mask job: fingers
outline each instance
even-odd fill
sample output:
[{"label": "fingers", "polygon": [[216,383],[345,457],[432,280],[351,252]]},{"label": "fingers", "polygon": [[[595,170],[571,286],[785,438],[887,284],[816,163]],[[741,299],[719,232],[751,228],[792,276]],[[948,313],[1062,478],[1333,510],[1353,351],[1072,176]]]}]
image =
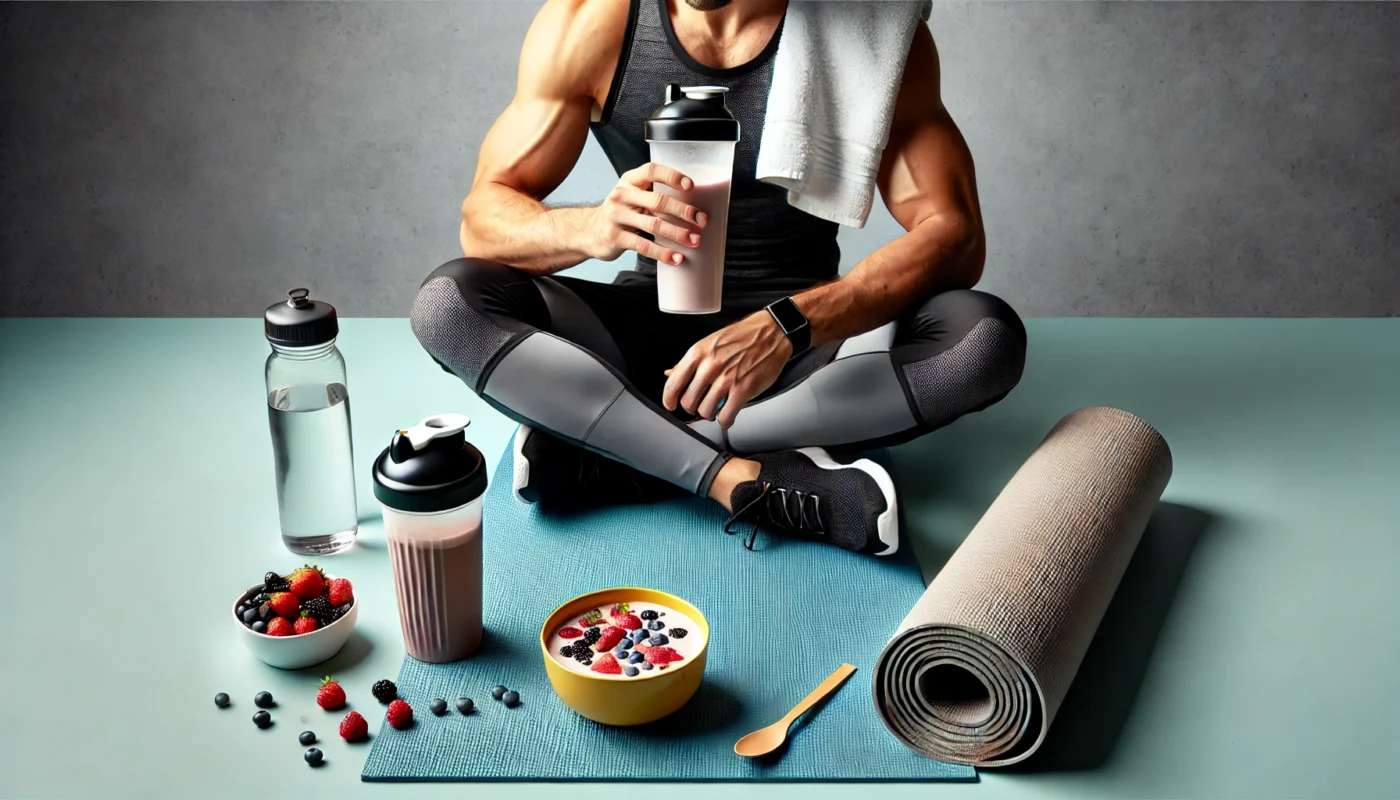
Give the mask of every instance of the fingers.
[{"label": "fingers", "polygon": [[654,183],[661,183],[680,191],[688,191],[693,188],[693,182],[679,171],[674,168],[652,162],[648,162],[623,174],[621,180],[634,186],[645,189],[650,187]]},{"label": "fingers", "polygon": [[722,429],[728,430],[734,423],[740,411],[752,397],[751,391],[747,386],[735,385],[730,390],[719,412],[717,420]]},{"label": "fingers", "polygon": [[611,218],[614,223],[639,231],[645,231],[660,239],[664,239],[674,243],[692,247],[698,246],[701,236],[692,230],[666,221],[666,218],[648,215],[634,209],[624,206],[615,210]]},{"label": "fingers", "polygon": [[678,364],[667,372],[668,379],[663,390],[662,405],[669,411],[674,411],[682,393],[687,387],[695,370],[697,361],[693,349],[688,351]]},{"label": "fingers", "polygon": [[720,409],[720,405],[731,390],[731,383],[728,375],[722,375],[710,385],[709,389],[705,394],[696,411],[697,415],[705,419],[712,420]]},{"label": "fingers", "polygon": [[697,414],[701,402],[715,381],[720,377],[721,367],[715,362],[707,359],[702,361],[698,364],[687,388],[680,400],[681,407],[691,414]]},{"label": "fingers", "polygon": [[699,213],[698,209],[672,196],[634,187],[619,186],[616,190],[616,201],[656,216],[665,215],[703,227],[698,219]]},{"label": "fingers", "polygon": [[683,262],[683,255],[679,252],[647,239],[629,231],[624,230],[617,236],[617,245],[625,249],[633,251],[661,262],[679,265]]}]

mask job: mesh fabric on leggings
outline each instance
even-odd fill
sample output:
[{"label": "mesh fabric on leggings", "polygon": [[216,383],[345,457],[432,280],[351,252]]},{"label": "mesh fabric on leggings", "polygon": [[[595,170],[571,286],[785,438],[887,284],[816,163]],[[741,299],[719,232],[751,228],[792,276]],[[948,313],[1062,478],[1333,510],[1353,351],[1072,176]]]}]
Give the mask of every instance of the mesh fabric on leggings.
[{"label": "mesh fabric on leggings", "polygon": [[428,280],[417,295],[410,316],[412,328],[425,349],[440,363],[445,365],[475,391],[479,390],[478,382],[489,360],[505,346],[513,334],[497,325],[465,302],[455,281],[449,277],[442,276]]},{"label": "mesh fabric on leggings", "polygon": [[[923,421],[933,428],[943,427],[969,411],[980,409],[1006,395],[1019,381],[1024,364],[1024,346],[1020,337],[1003,320],[987,317],[978,322],[957,345],[931,358],[906,364],[903,368],[905,378]],[[1007,356],[1019,353],[1019,358]]]}]

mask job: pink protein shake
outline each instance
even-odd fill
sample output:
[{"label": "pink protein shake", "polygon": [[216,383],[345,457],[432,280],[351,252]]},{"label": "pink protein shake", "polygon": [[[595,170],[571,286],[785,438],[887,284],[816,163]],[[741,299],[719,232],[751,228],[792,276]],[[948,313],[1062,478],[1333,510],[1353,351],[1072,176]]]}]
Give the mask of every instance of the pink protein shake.
[{"label": "pink protein shake", "polygon": [[714,183],[696,184],[690,192],[677,191],[658,184],[658,191],[675,196],[705,213],[708,218],[706,227],[700,231],[701,241],[699,246],[694,248],[658,237],[659,242],[682,253],[685,259],[679,265],[657,262],[659,309],[671,313],[714,313],[720,311],[727,231],[727,220],[731,184],[729,180]]},{"label": "pink protein shake", "polygon": [[410,536],[387,536],[404,641],[409,656],[424,662],[443,663],[463,659],[478,650],[481,642],[482,554],[481,523],[479,513],[471,526],[463,528],[458,515],[439,515],[450,519],[435,519],[427,516],[405,519],[395,513],[395,528],[407,525],[414,528]]}]

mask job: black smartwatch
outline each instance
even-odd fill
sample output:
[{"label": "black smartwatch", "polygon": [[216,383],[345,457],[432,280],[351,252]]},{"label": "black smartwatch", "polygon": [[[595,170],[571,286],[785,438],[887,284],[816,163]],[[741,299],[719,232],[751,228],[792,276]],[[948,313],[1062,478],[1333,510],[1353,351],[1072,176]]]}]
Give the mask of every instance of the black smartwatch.
[{"label": "black smartwatch", "polygon": [[810,348],[811,340],[811,330],[809,321],[791,298],[787,297],[769,304],[766,309],[792,344],[791,359],[800,356]]}]

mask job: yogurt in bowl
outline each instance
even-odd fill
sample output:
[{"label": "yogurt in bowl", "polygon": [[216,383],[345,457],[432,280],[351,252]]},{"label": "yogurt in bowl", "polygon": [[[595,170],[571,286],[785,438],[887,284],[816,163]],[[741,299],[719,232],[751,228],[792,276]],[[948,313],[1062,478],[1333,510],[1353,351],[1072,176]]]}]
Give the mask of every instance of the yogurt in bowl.
[{"label": "yogurt in bowl", "polygon": [[657,720],[679,709],[694,695],[702,681],[710,632],[708,622],[699,610],[679,597],[657,590],[635,587],[622,587],[593,592],[570,600],[551,613],[542,627],[540,641],[547,674],[555,691],[569,707],[591,720],[612,725],[636,725]]}]

